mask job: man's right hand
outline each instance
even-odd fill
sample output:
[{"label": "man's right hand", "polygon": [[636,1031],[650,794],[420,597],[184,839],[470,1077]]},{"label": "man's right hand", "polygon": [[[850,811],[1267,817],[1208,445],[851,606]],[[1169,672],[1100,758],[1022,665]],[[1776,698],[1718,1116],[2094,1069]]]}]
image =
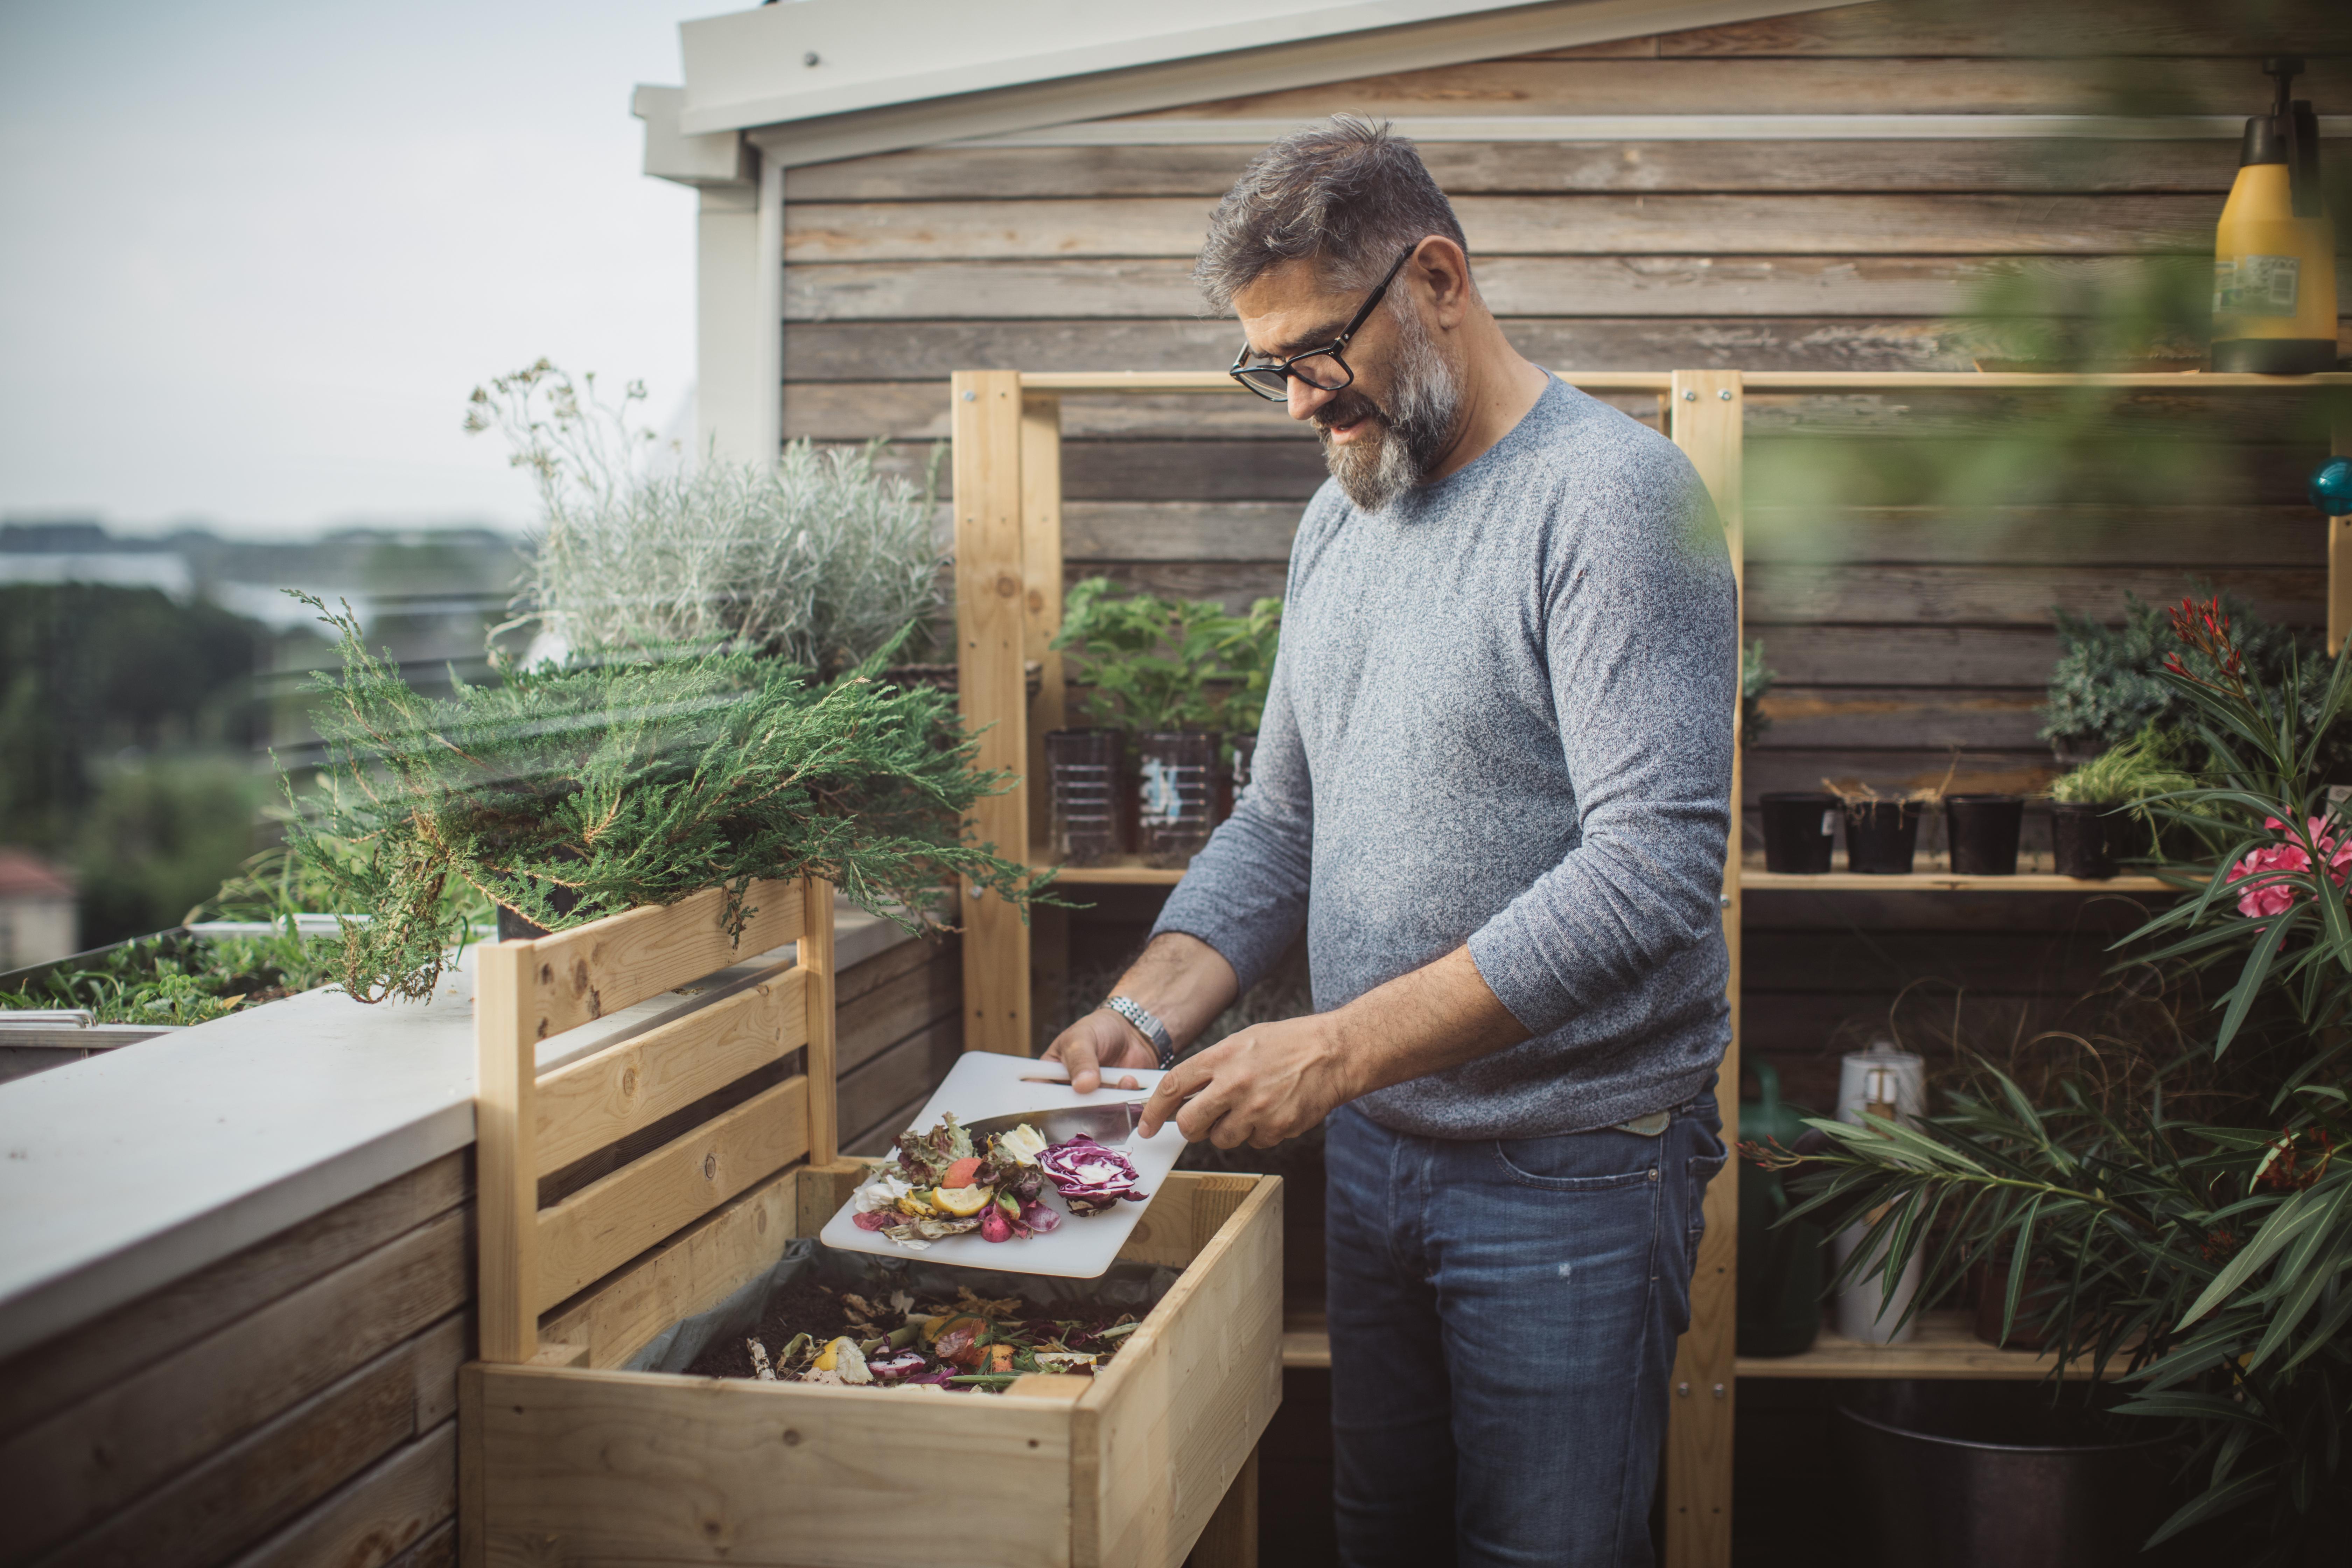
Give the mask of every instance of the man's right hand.
[{"label": "man's right hand", "polygon": [[[1065,1064],[1074,1090],[1085,1094],[1101,1086],[1105,1070],[1156,1068],[1157,1053],[1134,1026],[1118,1014],[1100,1008],[1085,1016],[1060,1035],[1045,1051],[1043,1058]],[[1140,1081],[1129,1075],[1113,1087],[1130,1089],[1141,1088]]]}]

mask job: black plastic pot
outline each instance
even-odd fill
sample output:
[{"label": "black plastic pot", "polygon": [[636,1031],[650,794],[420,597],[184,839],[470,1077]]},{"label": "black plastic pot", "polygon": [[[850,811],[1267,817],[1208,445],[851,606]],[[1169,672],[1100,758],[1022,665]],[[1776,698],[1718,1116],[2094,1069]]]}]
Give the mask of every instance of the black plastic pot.
[{"label": "black plastic pot", "polygon": [[2113,808],[2102,803],[2053,803],[2053,834],[2054,868],[2059,875],[2087,879],[2104,879],[2113,877],[2116,868],[2108,839],[2108,820],[2105,814]]},{"label": "black plastic pot", "polygon": [[2169,1512],[2172,1431],[2147,1418],[2115,1416],[2087,1406],[2076,1384],[2053,1410],[2046,1384],[1919,1380],[1871,1384],[1838,1407],[1846,1496],[1857,1508],[1864,1559],[1926,1568],[2141,1568],[2140,1545]]},{"label": "black plastic pot", "polygon": [[1074,867],[1094,864],[1120,852],[1120,793],[1124,744],[1122,733],[1106,728],[1049,731],[1045,739],[1050,791],[1052,850],[1056,858]]},{"label": "black plastic pot", "polygon": [[1216,736],[1204,732],[1145,733],[1137,737],[1139,763],[1134,795],[1139,806],[1139,847],[1150,865],[1165,868],[1181,868],[1205,845],[1213,826],[1219,746]]},{"label": "black plastic pot", "polygon": [[1961,875],[1995,876],[2014,875],[2017,866],[2023,804],[2021,795],[1984,794],[1947,796],[1945,803],[1952,872]]},{"label": "black plastic pot", "polygon": [[1849,803],[1843,807],[1849,870],[1861,873],[1903,875],[1913,871],[1921,807],[1916,801],[1869,801]]},{"label": "black plastic pot", "polygon": [[1837,805],[1836,797],[1825,792],[1764,793],[1759,798],[1767,870],[1776,873],[1821,874],[1832,869]]}]

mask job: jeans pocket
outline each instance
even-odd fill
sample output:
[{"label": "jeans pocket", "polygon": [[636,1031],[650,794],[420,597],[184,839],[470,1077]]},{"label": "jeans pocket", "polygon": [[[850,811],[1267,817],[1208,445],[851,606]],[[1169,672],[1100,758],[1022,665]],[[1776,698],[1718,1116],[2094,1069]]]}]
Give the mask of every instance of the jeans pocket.
[{"label": "jeans pocket", "polygon": [[1539,1138],[1495,1140],[1495,1158],[1504,1175],[1516,1184],[1541,1190],[1567,1193],[1608,1191],[1656,1183],[1660,1179],[1658,1141],[1608,1129]]},{"label": "jeans pocket", "polygon": [[1708,1186],[1727,1164],[1727,1154],[1692,1156],[1686,1161],[1687,1188],[1687,1207],[1685,1227],[1687,1268],[1695,1274],[1698,1249],[1706,1226],[1704,1202]]}]

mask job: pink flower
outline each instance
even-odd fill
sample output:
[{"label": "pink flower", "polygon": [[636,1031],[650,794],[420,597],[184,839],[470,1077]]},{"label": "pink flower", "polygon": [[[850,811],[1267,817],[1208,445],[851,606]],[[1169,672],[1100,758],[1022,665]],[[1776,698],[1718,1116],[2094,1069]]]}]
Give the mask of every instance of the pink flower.
[{"label": "pink flower", "polygon": [[[2230,870],[2227,879],[2231,883],[2267,873],[2308,873],[2311,863],[2308,855],[2296,845],[2285,844],[2255,849]],[[2287,911],[2300,896],[2291,884],[2273,879],[2242,894],[2237,904],[2243,916],[2266,919]]]}]

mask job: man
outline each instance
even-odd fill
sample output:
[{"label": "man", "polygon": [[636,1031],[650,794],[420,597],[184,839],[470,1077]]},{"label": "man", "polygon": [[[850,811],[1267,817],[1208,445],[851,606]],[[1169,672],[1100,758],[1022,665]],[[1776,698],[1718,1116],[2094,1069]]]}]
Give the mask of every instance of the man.
[{"label": "man", "polygon": [[1328,1273],[1339,1542],[1349,1564],[1647,1563],[1647,1519],[1706,1183],[1725,1160],[1710,1091],[1728,1033],[1718,894],[1727,840],[1737,658],[1734,581],[1704,485],[1671,443],[1520,358],[1477,295],[1455,215],[1407,141],[1344,116],[1262,153],[1215,211],[1195,275],[1212,303],[1235,311],[1247,342],[1234,374],[1318,429],[1332,476],[1307,508],[1290,558],[1284,633],[1246,800],[1194,861],[1115,996],[1053,1044],[1082,1089],[1107,1070],[1153,1066],[1196,1036],[1306,928],[1317,1013],[1243,1031],[1175,1066],[1150,1098],[1143,1131],[1174,1119],[1188,1139],[1261,1148],[1327,1125]]}]

